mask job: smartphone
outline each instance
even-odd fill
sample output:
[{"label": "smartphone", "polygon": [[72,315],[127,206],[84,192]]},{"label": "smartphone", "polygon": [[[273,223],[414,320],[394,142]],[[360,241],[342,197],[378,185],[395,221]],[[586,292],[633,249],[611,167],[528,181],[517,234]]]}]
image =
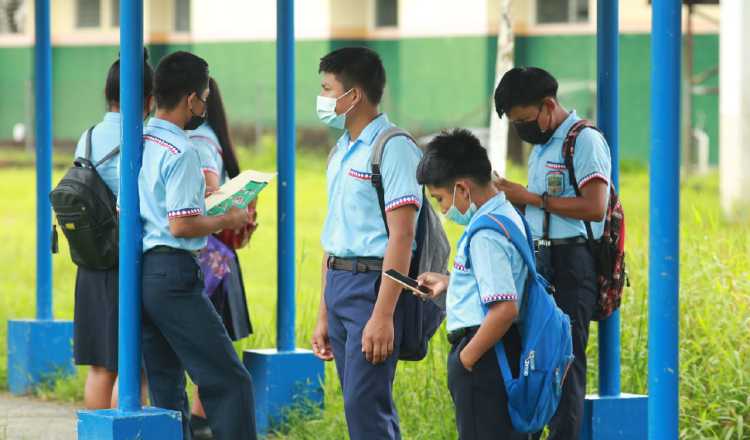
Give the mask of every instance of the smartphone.
[{"label": "smartphone", "polygon": [[384,272],[384,274],[405,288],[412,291],[420,297],[424,298],[429,297],[432,293],[430,289],[424,286],[419,286],[417,281],[396,271],[396,270],[391,269]]}]

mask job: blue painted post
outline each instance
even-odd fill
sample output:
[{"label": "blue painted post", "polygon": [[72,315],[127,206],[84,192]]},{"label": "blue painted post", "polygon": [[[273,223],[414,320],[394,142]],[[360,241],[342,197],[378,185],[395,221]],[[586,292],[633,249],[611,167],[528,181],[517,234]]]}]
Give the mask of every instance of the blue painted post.
[{"label": "blue painted post", "polygon": [[[585,412],[581,430],[581,440],[642,440],[647,434],[647,397],[621,393],[620,378],[620,311],[615,311],[608,319],[599,323],[599,395],[588,395],[584,406]],[[598,0],[597,15],[597,124],[604,134],[610,147],[612,170],[612,184],[619,189],[619,39],[618,0]]]},{"label": "blue painted post", "polygon": [[276,47],[277,63],[277,135],[278,141],[277,162],[279,177],[278,204],[278,257],[277,347],[278,351],[291,351],[295,349],[295,142],[295,93],[294,0],[277,0],[277,43]]},{"label": "blue painted post", "polygon": [[52,54],[50,35],[50,0],[35,0],[35,39],[34,62],[35,114],[36,200],[36,320],[14,320],[8,322],[8,385],[11,392],[17,395],[26,394],[40,383],[52,379],[60,374],[70,375],[74,373],[72,346],[73,327],[71,321],[54,321],[52,302],[52,262],[51,245],[52,231],[51,208],[48,196],[51,189],[52,159]]},{"label": "blue painted post", "polygon": [[138,175],[141,167],[143,122],[143,0],[125,0],[120,2],[120,106],[122,118],[121,134],[119,224],[119,342],[118,350],[119,400],[117,409],[78,412],[78,440],[178,440],[183,438],[180,412],[154,408],[141,408],[140,399],[141,341],[141,285],[142,233],[139,208]]},{"label": "blue painted post", "polygon": [[[598,125],[604,134],[610,147],[613,185],[619,189],[619,37],[618,2],[610,0],[599,0],[597,22],[597,60],[598,70],[597,93]],[[599,396],[617,396],[621,393],[620,380],[620,313],[618,309],[608,319],[599,323]]]},{"label": "blue painted post", "polygon": [[35,12],[35,62],[34,66],[35,76],[34,86],[35,90],[35,126],[36,148],[36,175],[37,249],[36,312],[38,320],[53,320],[52,297],[51,208],[48,196],[51,189],[52,131],[52,53],[50,33],[50,0],[37,0]]},{"label": "blue painted post", "polygon": [[309,350],[295,349],[295,143],[295,69],[294,0],[277,0],[277,154],[278,180],[278,254],[277,349],[245,350],[244,362],[254,380],[257,430],[264,434],[275,424],[282,422],[285,410],[303,403],[322,405],[323,399],[322,384],[324,380],[324,366]]},{"label": "blue painted post", "polygon": [[651,86],[652,93],[651,118],[652,143],[650,161],[650,226],[649,315],[649,439],[677,439],[679,430],[679,255],[680,99],[681,69],[681,0],[653,0]]},{"label": "blue painted post", "polygon": [[141,290],[142,230],[139,207],[138,176],[142,160],[143,110],[143,0],[120,2],[121,32],[120,64],[121,74],[120,88],[122,123],[121,133],[123,149],[120,159],[120,223],[119,317],[118,363],[119,383],[119,409],[123,411],[138,411],[141,407],[140,385],[141,355]]}]

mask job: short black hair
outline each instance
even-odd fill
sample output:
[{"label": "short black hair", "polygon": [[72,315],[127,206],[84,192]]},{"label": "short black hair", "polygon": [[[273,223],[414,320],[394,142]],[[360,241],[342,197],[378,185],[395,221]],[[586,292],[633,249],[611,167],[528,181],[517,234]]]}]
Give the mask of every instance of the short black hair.
[{"label": "short black hair", "polygon": [[494,99],[496,112],[501,119],[504,114],[509,113],[513,107],[540,104],[544,98],[548,97],[557,98],[558,82],[550,73],[543,69],[536,67],[516,67],[505,73],[495,90]]},{"label": "short black hair", "polygon": [[466,129],[455,129],[451,131],[444,131],[428,143],[425,153],[417,167],[417,180],[420,185],[429,185],[443,188],[452,187],[457,179],[464,178],[469,178],[481,185],[487,185],[491,179],[491,164],[486,150],[480,143],[479,139]]},{"label": "short black hair", "polygon": [[[120,60],[118,55],[118,59],[113,62],[108,71],[105,86],[105,98],[108,106],[119,105],[120,101]],[[153,94],[154,72],[148,61],[149,57],[148,49],[144,48],[143,83],[143,97],[146,98]]]},{"label": "short black hair", "polygon": [[319,73],[329,73],[334,74],[347,90],[357,86],[361,87],[372,104],[377,105],[381,102],[386,82],[386,74],[380,56],[374,51],[365,47],[346,47],[334,51],[321,58],[319,66]]},{"label": "short black hair", "polygon": [[189,52],[178,51],[164,57],[156,67],[154,93],[158,108],[171,109],[175,107],[183,97],[195,92],[199,94],[208,87],[209,72],[207,61]]}]

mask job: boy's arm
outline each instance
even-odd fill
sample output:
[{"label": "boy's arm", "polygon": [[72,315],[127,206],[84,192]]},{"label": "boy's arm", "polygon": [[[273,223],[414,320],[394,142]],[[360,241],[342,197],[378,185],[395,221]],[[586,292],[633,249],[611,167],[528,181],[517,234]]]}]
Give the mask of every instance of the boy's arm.
[{"label": "boy's arm", "polygon": [[470,341],[463,349],[459,355],[461,363],[466,369],[471,370],[478,360],[489,350],[493,348],[509,329],[518,314],[518,309],[515,301],[505,301],[491,304],[489,307],[489,311],[474,337]]},{"label": "boy's arm", "polygon": [[478,360],[502,338],[510,327],[518,314],[517,302],[519,297],[515,283],[512,267],[512,256],[520,257],[512,244],[497,231],[483,230],[476,233],[470,242],[470,256],[474,274],[479,288],[480,301],[487,306],[489,310],[477,332],[458,356],[465,368],[471,370]]},{"label": "boy's arm", "polygon": [[171,234],[176,237],[187,238],[203,237],[224,229],[238,229],[250,222],[247,210],[233,207],[226,214],[215,216],[210,216],[198,215],[169,218],[169,225]]}]

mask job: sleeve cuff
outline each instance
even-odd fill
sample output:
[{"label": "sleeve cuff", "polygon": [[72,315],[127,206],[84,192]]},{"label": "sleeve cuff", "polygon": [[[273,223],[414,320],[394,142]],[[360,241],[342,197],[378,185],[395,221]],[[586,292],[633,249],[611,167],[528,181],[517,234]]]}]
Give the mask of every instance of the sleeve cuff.
[{"label": "sleeve cuff", "polygon": [[190,208],[188,209],[184,209],[169,211],[168,214],[168,218],[170,219],[184,217],[197,216],[202,214],[202,209],[198,208]]},{"label": "sleeve cuff", "polygon": [[204,167],[201,169],[203,173],[210,173],[218,176],[219,174],[217,170],[213,168],[208,167]]},{"label": "sleeve cuff", "polygon": [[385,204],[385,208],[386,212],[389,212],[404,206],[409,205],[413,205],[417,209],[419,209],[421,205],[419,198],[413,195],[409,195],[397,198]]},{"label": "sleeve cuff", "polygon": [[483,304],[488,304],[492,303],[497,302],[518,301],[518,297],[516,293],[505,293],[503,294],[497,294],[484,296],[480,297]]},{"label": "sleeve cuff", "polygon": [[603,174],[599,172],[594,172],[579,180],[578,184],[579,188],[583,187],[587,184],[594,180],[600,180],[607,184],[609,183],[609,179]]}]

